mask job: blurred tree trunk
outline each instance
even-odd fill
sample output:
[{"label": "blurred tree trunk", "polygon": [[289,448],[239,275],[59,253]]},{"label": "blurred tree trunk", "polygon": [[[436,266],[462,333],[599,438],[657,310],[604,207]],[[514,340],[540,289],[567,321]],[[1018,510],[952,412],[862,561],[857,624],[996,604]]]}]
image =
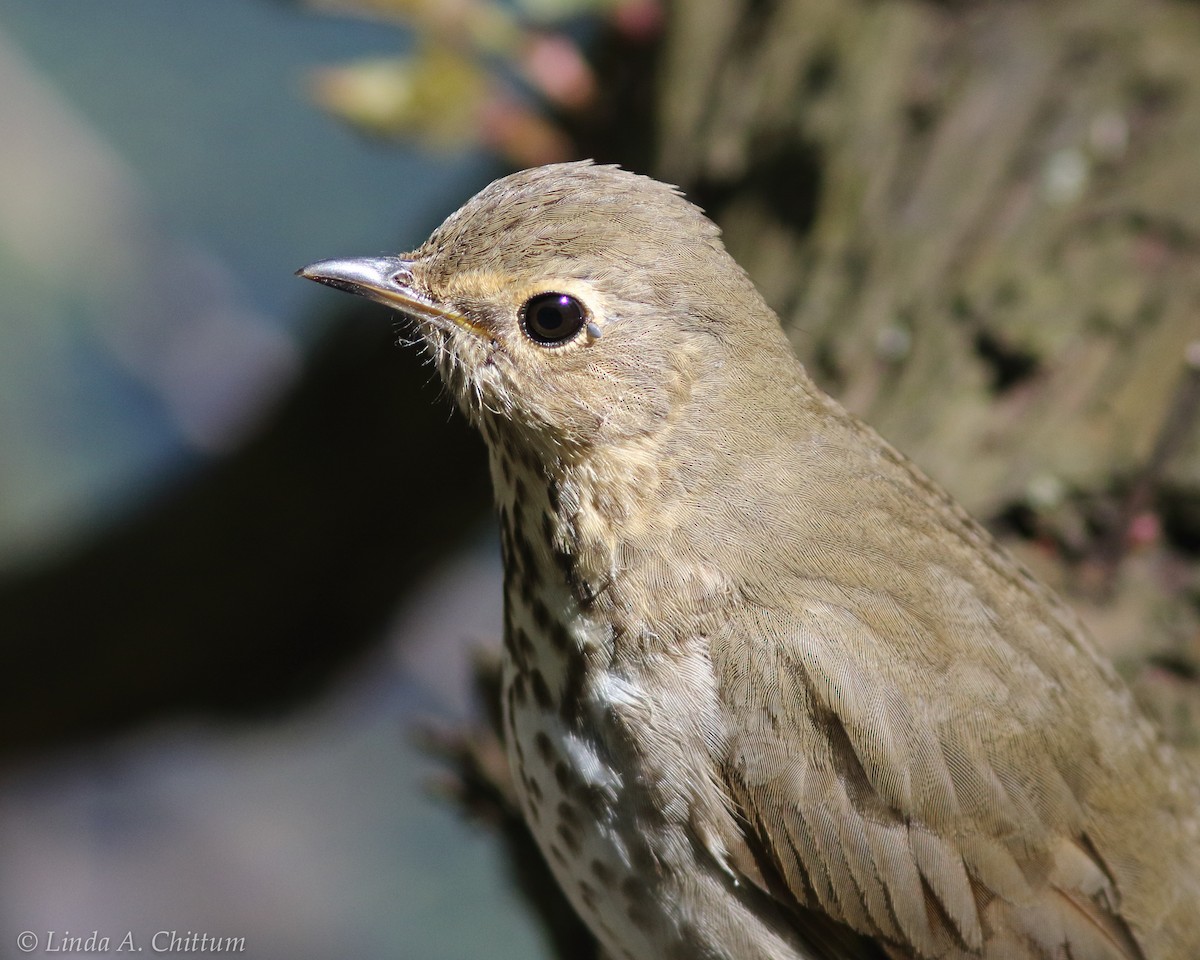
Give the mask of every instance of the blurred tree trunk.
[{"label": "blurred tree trunk", "polygon": [[1009,542],[1045,578],[1068,590],[1106,648],[1136,681],[1149,705],[1182,741],[1195,744],[1200,729],[1196,682],[1200,653],[1200,426],[1196,413],[1200,359],[1200,4],[1162,0],[1071,0],[1055,3],[894,0],[690,0],[673,4],[659,64],[655,175],[679,184],[723,225],[727,245],[782,317],[805,364],[821,384],[921,464],[981,519],[1009,521],[1037,543]]}]

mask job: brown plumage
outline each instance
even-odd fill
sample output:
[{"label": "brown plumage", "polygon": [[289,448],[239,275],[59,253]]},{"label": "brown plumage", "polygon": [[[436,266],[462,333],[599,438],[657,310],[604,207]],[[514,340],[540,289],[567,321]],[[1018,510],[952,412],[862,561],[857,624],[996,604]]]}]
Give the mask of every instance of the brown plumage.
[{"label": "brown plumage", "polygon": [[1200,958],[1200,788],[1195,774],[1156,734],[1068,607],[1031,577],[914,465],[821,392],[796,361],[775,317],[720,243],[717,228],[670,187],[614,168],[577,163],[529,170],[493,183],[448,219],[419,250],[400,258],[321,262],[303,275],[386,302],[412,317],[460,406],[487,438],[503,534],[506,576],[505,718],[514,773],[527,818],[566,892],[613,957],[790,960],[803,957],[1182,960]]}]

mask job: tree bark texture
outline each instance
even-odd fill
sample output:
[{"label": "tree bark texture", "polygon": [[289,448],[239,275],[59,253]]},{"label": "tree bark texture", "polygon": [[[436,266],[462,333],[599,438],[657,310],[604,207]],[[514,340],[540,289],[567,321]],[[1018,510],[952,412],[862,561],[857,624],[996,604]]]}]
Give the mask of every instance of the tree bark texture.
[{"label": "tree bark texture", "polygon": [[1020,517],[1036,540],[1010,543],[1043,576],[1061,587],[1092,587],[1074,598],[1095,631],[1177,738],[1194,743],[1200,730],[1196,683],[1200,660],[1200,383],[1200,59],[1200,4],[1166,0],[940,3],[925,0],[681,0],[673,4],[659,64],[656,174],[681,185],[721,223],[728,247],[780,314],[813,377],[913,458],[983,520]]}]

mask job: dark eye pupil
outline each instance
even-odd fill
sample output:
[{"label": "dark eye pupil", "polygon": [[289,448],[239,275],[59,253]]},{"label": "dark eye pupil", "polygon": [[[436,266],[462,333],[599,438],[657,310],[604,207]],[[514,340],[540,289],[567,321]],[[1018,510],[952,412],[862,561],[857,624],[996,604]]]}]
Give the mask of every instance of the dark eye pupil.
[{"label": "dark eye pupil", "polygon": [[523,316],[524,329],[530,338],[541,344],[555,344],[563,342],[577,334],[584,325],[586,317],[582,304],[572,296],[559,293],[543,293],[530,298],[525,304]]}]

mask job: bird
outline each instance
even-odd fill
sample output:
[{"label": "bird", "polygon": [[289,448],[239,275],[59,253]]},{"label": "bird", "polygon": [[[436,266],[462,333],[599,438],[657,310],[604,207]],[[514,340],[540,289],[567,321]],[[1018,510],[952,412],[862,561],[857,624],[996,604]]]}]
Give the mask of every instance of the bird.
[{"label": "bird", "polygon": [[813,382],[754,283],[723,247],[718,227],[676,188],[615,166],[580,161],[526,169],[490,183],[409,254],[317,261],[299,275],[386,304],[408,318],[456,404],[485,439],[500,528],[504,575],[503,732],[520,809],[560,886],[611,960],[804,960],[879,957],[895,960],[1196,960],[1200,955],[1200,778],[1146,717],[1069,606],[1034,578],[933,480]]}]

